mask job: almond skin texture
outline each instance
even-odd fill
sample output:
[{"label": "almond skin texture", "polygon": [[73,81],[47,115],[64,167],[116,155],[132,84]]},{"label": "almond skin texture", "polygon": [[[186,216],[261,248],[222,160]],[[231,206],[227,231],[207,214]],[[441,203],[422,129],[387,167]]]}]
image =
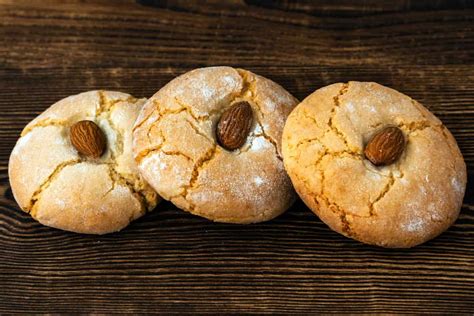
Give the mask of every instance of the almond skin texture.
[{"label": "almond skin texture", "polygon": [[402,154],[405,148],[405,138],[402,131],[398,127],[390,126],[386,127],[374,134],[366,146],[364,151],[366,158],[376,166],[380,166],[389,165],[395,162]]},{"label": "almond skin texture", "polygon": [[79,153],[92,158],[99,158],[103,153],[105,148],[106,142],[105,135],[97,124],[92,121],[84,120],[78,122],[71,126],[70,131],[70,139],[72,144]]},{"label": "almond skin texture", "polygon": [[223,113],[217,126],[216,134],[219,144],[224,148],[228,150],[234,150],[240,148],[245,143],[251,128],[253,117],[252,108],[248,102],[243,101],[234,104]]}]

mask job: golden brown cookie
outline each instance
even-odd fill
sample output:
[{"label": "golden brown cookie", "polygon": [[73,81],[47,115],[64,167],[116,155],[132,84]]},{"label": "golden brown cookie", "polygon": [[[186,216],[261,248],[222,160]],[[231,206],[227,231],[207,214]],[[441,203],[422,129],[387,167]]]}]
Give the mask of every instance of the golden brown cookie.
[{"label": "golden brown cookie", "polygon": [[[458,217],[466,186],[466,166],[455,140],[440,120],[419,103],[407,96],[394,90],[375,83],[363,82],[336,83],[319,89],[302,101],[290,115],[284,128],[282,146],[285,166],[297,191],[306,204],[330,227],[341,234],[369,244],[397,248],[412,247],[435,237],[448,228]],[[364,150],[371,139],[387,126],[397,127],[402,133],[402,137],[389,133],[376,137],[370,153],[374,162],[368,160]],[[397,156],[395,162],[377,166],[378,160],[390,162],[390,156]],[[401,152],[389,146],[403,146]]]},{"label": "golden brown cookie", "polygon": [[[147,101],[134,127],[134,154],[142,175],[159,194],[182,209],[215,221],[234,223],[253,223],[271,219],[282,213],[292,204],[295,195],[290,181],[284,169],[280,151],[281,132],[287,116],[298,101],[279,85],[270,80],[247,71],[228,67],[210,67],[191,71],[174,79]],[[222,126],[218,129],[225,135],[217,142],[216,131],[219,122]],[[225,112],[230,113],[231,121]]]},{"label": "golden brown cookie", "polygon": [[[66,98],[54,104],[25,127],[11,155],[9,165],[9,175],[13,193],[20,207],[41,223],[45,225],[79,233],[102,234],[120,230],[155,206],[158,201],[158,196],[144,181],[139,174],[132,153],[132,126],[146,99],[136,99],[126,93],[107,91],[90,91]],[[75,138],[76,144],[71,143],[72,126],[78,127]],[[75,124],[85,119],[86,123]],[[103,143],[97,141],[103,136]]]}]

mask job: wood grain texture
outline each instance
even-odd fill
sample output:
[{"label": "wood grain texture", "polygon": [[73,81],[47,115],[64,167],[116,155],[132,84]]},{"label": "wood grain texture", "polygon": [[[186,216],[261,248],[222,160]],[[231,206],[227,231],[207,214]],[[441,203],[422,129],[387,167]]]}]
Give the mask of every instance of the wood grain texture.
[{"label": "wood grain texture", "polygon": [[[474,313],[474,13],[472,1],[364,1],[358,5],[350,1],[227,1],[196,2],[182,1],[141,1],[144,5],[125,0],[55,1],[0,1],[0,260],[0,313],[192,313],[272,313],[295,314],[320,313],[408,313],[451,314]],[[154,211],[120,233],[97,237],[69,233],[41,226],[19,210],[9,187],[7,167],[10,153],[21,130],[28,122],[54,102],[66,96],[90,89],[116,89],[138,96],[149,96],[174,77],[195,67],[222,64],[242,67],[273,79],[301,99],[319,87],[335,82],[353,80],[376,81],[412,96],[437,114],[456,137],[468,165],[469,181],[461,216],[454,226],[435,240],[410,250],[387,250],[363,245],[332,232],[299,201],[284,215],[267,223],[244,226],[212,223],[178,210],[169,203],[163,203]]]}]

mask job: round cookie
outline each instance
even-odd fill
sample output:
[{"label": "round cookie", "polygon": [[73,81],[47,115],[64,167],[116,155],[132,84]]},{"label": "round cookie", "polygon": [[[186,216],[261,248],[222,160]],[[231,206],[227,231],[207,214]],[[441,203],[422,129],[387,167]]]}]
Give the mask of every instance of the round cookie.
[{"label": "round cookie", "polygon": [[[415,246],[435,237],[448,228],[458,217],[466,186],[466,166],[455,140],[440,120],[419,103],[407,96],[394,90],[375,83],[363,82],[350,82],[330,85],[316,91],[300,103],[289,116],[283,132],[282,147],[285,166],[299,195],[312,211],[334,230],[346,236],[366,243],[385,247],[404,248]],[[406,146],[399,159],[390,165],[376,167],[364,156],[364,148],[371,137],[387,126],[397,126],[403,133]]]},{"label": "round cookie", "polygon": [[[146,99],[136,99],[125,93],[106,91],[91,91],[65,98],[50,107],[26,126],[11,154],[9,164],[9,177],[14,196],[21,208],[42,224],[73,232],[93,234],[103,234],[120,230],[155,206],[159,198],[153,190],[140,176],[132,155],[132,126]],[[98,159],[79,154],[71,142],[71,125],[83,120],[93,121],[99,126],[105,137],[105,151]]]},{"label": "round cookie", "polygon": [[[272,81],[244,70],[227,67],[210,67],[191,71],[172,80],[147,101],[134,127],[134,154],[142,175],[161,196],[187,211],[214,221],[232,223],[252,223],[270,220],[283,212],[293,203],[295,195],[291,182],[284,169],[281,154],[281,133],[287,116],[297,103],[296,99],[280,86]],[[216,127],[223,113],[238,102],[249,102],[253,116],[248,137],[240,148],[233,150],[224,149],[216,140]]]}]

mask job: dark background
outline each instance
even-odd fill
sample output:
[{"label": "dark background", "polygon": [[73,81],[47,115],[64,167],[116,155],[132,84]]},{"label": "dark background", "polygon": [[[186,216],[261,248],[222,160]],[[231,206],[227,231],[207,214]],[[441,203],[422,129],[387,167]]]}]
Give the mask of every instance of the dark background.
[{"label": "dark background", "polygon": [[[0,313],[22,312],[167,313],[241,313],[245,312],[298,314],[356,312],[371,313],[474,313],[474,46],[474,1],[296,1],[146,1],[119,0],[55,1],[0,1]],[[410,95],[432,110],[454,134],[466,160],[469,174],[468,188],[459,220],[444,234],[432,241],[410,250],[388,250],[364,245],[332,232],[299,201],[285,214],[270,222],[247,226],[216,224],[178,210],[169,203],[161,203],[154,212],[133,223],[120,233],[103,236],[88,236],[65,232],[42,226],[20,211],[12,196],[7,173],[8,157],[22,128],[39,113],[61,98],[91,89],[121,90],[139,97],[148,97],[174,77],[194,68],[211,65],[228,65],[242,67],[273,79],[300,99],[322,86],[335,82],[353,80],[376,81]]]}]

